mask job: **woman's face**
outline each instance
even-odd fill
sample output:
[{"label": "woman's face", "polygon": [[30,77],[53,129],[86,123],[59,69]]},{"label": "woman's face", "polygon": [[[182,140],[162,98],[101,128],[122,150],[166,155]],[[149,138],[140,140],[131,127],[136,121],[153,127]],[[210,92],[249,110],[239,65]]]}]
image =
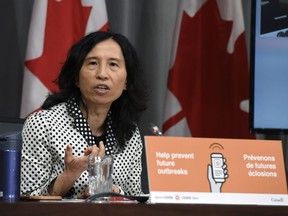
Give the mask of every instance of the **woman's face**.
[{"label": "woman's face", "polygon": [[127,75],[124,57],[122,51],[120,47],[113,39],[108,39],[95,45],[93,49],[88,53],[81,68],[79,75],[79,80],[75,83],[80,89],[85,104],[89,109],[89,106],[99,105],[110,106],[112,102],[119,98],[126,87],[126,81]]}]

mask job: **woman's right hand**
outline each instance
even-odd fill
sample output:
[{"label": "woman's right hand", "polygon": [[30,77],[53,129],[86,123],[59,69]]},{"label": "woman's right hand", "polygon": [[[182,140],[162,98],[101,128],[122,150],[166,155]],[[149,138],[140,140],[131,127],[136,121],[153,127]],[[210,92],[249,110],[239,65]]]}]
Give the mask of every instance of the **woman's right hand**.
[{"label": "woman's right hand", "polygon": [[73,156],[72,151],[72,147],[71,145],[67,145],[67,147],[65,151],[64,162],[65,167],[63,172],[55,179],[50,186],[49,185],[48,191],[50,195],[56,195],[65,196],[70,189],[73,185],[75,181],[79,178],[83,171],[87,170],[88,166],[88,157],[90,154],[95,157],[98,156],[102,157],[105,153],[105,149],[104,144],[102,141],[99,144],[99,149],[96,145],[90,146],[84,151],[84,155],[79,157],[80,156]]},{"label": "woman's right hand", "polygon": [[103,157],[105,153],[105,149],[103,141],[100,141],[99,145],[99,149],[96,145],[90,146],[84,151],[84,156],[73,156],[72,153],[72,146],[68,144],[65,153],[64,161],[65,165],[64,172],[72,176],[74,176],[75,180],[80,177],[83,171],[87,170],[88,166],[88,157],[91,153],[92,158],[98,156]]}]

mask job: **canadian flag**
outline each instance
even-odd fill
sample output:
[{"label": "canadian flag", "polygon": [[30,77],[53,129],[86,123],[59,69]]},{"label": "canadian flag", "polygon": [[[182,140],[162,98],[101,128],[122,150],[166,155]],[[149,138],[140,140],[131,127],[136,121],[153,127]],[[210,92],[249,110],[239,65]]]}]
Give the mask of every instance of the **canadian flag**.
[{"label": "canadian flag", "polygon": [[181,2],[179,19],[177,27],[175,31],[173,54],[170,70],[168,77],[168,93],[166,98],[165,113],[165,120],[162,129],[165,135],[178,136],[210,137],[225,138],[254,138],[249,132],[249,114],[240,109],[240,104],[248,100],[249,96],[249,73],[242,6],[241,0],[185,0]]},{"label": "canadian flag", "polygon": [[108,21],[105,0],[45,0],[34,1],[33,9],[29,31],[26,58],[24,72],[23,88],[22,93],[21,111],[20,116],[23,118],[40,107],[49,93],[57,91],[58,89],[54,82],[57,77],[62,65],[64,62],[69,49],[71,45],[90,32],[98,30],[108,30]]}]

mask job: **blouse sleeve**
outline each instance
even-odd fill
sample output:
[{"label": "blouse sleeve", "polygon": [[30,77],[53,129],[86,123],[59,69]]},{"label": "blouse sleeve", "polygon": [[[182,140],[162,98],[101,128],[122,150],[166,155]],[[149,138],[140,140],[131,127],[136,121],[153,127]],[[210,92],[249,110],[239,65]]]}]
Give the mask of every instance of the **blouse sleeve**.
[{"label": "blouse sleeve", "polygon": [[34,113],[26,120],[22,132],[22,136],[23,140],[22,144],[21,167],[21,194],[40,195],[48,195],[48,187],[51,183],[56,177],[56,174],[53,172],[52,167],[53,162],[52,160],[52,156],[49,150],[49,143],[48,138],[47,123],[43,115],[38,113]]},{"label": "blouse sleeve", "polygon": [[132,139],[136,140],[135,145],[135,151],[134,153],[133,151],[134,157],[132,161],[130,169],[130,173],[128,176],[128,178],[126,183],[125,194],[132,195],[138,195],[142,194],[141,178],[142,168],[142,159],[141,161],[142,153],[142,147],[143,147],[141,138],[140,133],[138,127],[137,129],[132,138]]}]

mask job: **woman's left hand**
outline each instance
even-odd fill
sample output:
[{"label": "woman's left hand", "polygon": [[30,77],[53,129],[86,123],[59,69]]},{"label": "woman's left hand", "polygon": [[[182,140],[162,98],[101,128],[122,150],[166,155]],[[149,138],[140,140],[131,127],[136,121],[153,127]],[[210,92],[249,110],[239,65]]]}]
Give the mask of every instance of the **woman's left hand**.
[{"label": "woman's left hand", "polygon": [[112,186],[112,192],[115,193],[120,193],[121,192],[120,188],[116,186]]}]

